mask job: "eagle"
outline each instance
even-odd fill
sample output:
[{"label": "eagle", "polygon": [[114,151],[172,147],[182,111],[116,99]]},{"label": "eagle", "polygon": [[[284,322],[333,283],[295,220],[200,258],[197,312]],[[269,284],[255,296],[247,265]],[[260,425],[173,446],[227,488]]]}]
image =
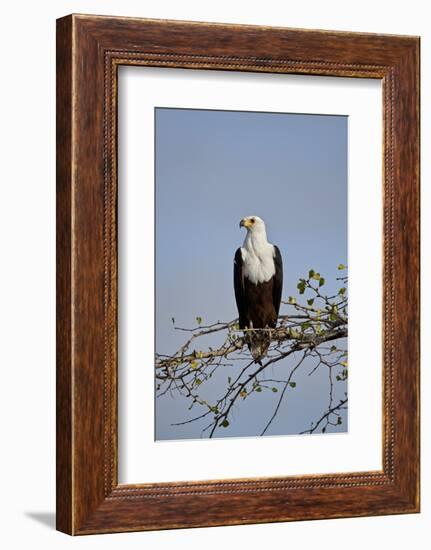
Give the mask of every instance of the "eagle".
[{"label": "eagle", "polygon": [[239,225],[247,230],[243,246],[237,249],[234,260],[234,288],[239,317],[239,328],[243,330],[248,347],[255,362],[259,364],[265,356],[271,341],[270,329],[275,329],[277,322],[282,294],[283,276],[283,269],[281,253],[278,247],[268,242],[264,220],[254,215],[243,218]]}]

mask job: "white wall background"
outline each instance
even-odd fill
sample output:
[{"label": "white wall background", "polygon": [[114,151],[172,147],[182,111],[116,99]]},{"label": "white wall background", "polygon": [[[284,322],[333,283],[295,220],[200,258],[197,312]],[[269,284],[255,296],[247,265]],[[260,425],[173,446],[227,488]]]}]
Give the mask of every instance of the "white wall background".
[{"label": "white wall background", "polygon": [[[269,0],[263,2],[220,0],[216,2],[161,0],[90,0],[30,2],[16,0],[3,4],[1,32],[2,70],[0,92],[1,169],[0,230],[1,267],[0,273],[0,353],[3,378],[0,397],[1,438],[0,543],[3,548],[33,547],[56,550],[72,546],[82,548],[165,548],[175,545],[196,549],[228,548],[241,545],[253,550],[269,544],[320,550],[342,546],[349,549],[384,546],[395,550],[407,547],[425,548],[431,520],[430,437],[430,348],[423,346],[422,378],[423,398],[422,418],[423,434],[422,515],[309,522],[70,538],[54,531],[55,368],[55,273],[55,19],[71,12],[181,19],[421,35],[422,43],[422,152],[431,151],[431,126],[429,98],[431,94],[431,34],[427,2],[419,0],[402,1],[396,0],[349,2],[337,0],[297,2]],[[426,335],[431,331],[431,294],[428,282],[431,278],[431,207],[430,168],[427,154],[422,155],[423,329]]]}]

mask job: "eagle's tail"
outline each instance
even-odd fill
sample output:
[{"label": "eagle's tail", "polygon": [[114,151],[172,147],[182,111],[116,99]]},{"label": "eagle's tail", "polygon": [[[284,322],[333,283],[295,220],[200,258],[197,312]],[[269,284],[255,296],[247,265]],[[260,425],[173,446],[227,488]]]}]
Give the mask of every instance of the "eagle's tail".
[{"label": "eagle's tail", "polygon": [[271,340],[270,336],[267,332],[253,331],[249,330],[246,334],[246,340],[251,354],[253,358],[256,363],[260,363],[265,356],[269,347]]}]

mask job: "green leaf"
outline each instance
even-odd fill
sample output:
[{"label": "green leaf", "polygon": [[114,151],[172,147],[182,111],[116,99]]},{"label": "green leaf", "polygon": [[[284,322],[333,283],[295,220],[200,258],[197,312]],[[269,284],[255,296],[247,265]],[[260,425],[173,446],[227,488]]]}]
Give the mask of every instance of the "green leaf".
[{"label": "green leaf", "polygon": [[190,365],[192,369],[196,369],[197,368],[199,364],[198,361],[194,360],[190,362]]},{"label": "green leaf", "polygon": [[322,276],[319,280],[319,287],[321,287],[325,284],[325,280]]},{"label": "green leaf", "polygon": [[296,382],[291,382],[289,383],[290,387],[295,388],[296,386]]},{"label": "green leaf", "polygon": [[260,393],[261,391],[262,393],[262,389],[259,385],[255,390],[255,391]]},{"label": "green leaf", "polygon": [[337,350],[337,348],[334,344],[332,347],[331,345],[330,351],[333,352]]},{"label": "green leaf", "polygon": [[297,285],[298,291],[299,289],[300,294],[303,294],[305,291],[306,284],[305,280],[301,279],[300,280]]},{"label": "green leaf", "polygon": [[302,323],[302,330],[304,331],[310,328],[311,327],[311,323],[309,321]]},{"label": "green leaf", "polygon": [[340,263],[338,266],[338,270],[342,270],[346,269],[346,266],[344,264]]},{"label": "green leaf", "polygon": [[228,384],[230,385],[232,381],[232,378],[229,376],[227,380],[228,380]]},{"label": "green leaf", "polygon": [[344,295],[346,291],[346,289],[347,288],[344,287],[340,288],[338,293],[341,295]]},{"label": "green leaf", "polygon": [[340,417],[338,417],[337,423],[338,425],[342,424],[342,418]]},{"label": "green leaf", "polygon": [[320,273],[316,273],[313,275],[313,279],[315,280],[319,280],[320,278]]},{"label": "green leaf", "polygon": [[291,304],[296,304],[296,299],[294,297],[290,296],[288,298],[288,302]]},{"label": "green leaf", "polygon": [[198,378],[195,380],[195,385],[198,386],[203,382]]},{"label": "green leaf", "polygon": [[275,393],[278,392],[278,389],[275,387],[270,388],[273,390],[271,391]]},{"label": "green leaf", "polygon": [[229,425],[229,421],[226,419],[225,418],[221,424],[222,427],[227,428]]},{"label": "green leaf", "polygon": [[316,272],[312,269],[310,270],[309,271],[309,279],[313,278],[313,277],[315,273]]},{"label": "green leaf", "polygon": [[196,318],[197,323],[200,325],[202,322],[202,317],[198,316]]},{"label": "green leaf", "polygon": [[308,305],[311,306],[313,305],[314,301],[314,299],[308,299],[307,302]]}]

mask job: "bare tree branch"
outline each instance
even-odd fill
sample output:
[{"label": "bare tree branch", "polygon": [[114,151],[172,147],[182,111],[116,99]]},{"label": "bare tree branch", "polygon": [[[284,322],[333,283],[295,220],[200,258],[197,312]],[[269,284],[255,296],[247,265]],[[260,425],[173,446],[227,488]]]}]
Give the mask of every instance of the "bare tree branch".
[{"label": "bare tree branch", "polygon": [[[325,413],[322,416],[322,417],[315,422],[309,430],[305,430],[301,432],[301,434],[310,433],[310,434],[316,431],[320,425],[324,420],[328,421],[326,425],[330,424],[329,418],[331,414],[333,414],[340,410],[345,409],[345,406],[348,400],[346,397],[345,399],[341,400],[337,405],[331,408]],[[341,418],[338,416],[337,414],[337,418]]]}]

